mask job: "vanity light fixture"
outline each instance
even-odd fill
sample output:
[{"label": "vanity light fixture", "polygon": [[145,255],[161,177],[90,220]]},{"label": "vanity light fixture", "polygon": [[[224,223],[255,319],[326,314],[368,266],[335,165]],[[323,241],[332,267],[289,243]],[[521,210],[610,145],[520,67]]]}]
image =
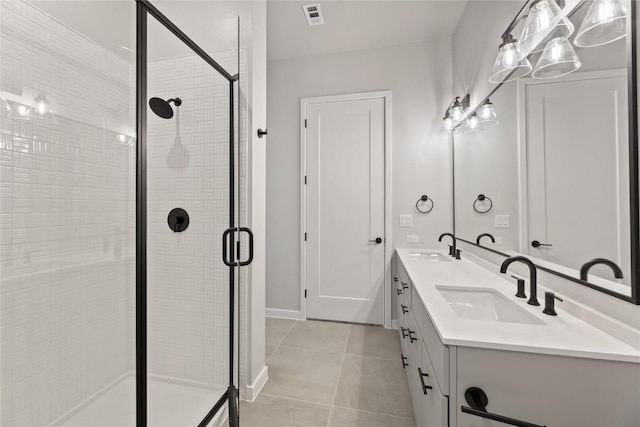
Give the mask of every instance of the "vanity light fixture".
[{"label": "vanity light fixture", "polygon": [[544,48],[543,40],[553,38],[569,38],[573,33],[575,28],[571,21],[564,17],[559,19],[562,12],[555,0],[534,0],[531,3],[520,38],[520,45],[522,50],[525,54],[541,52]]},{"label": "vanity light fixture", "polygon": [[476,112],[473,112],[467,119],[465,124],[467,125],[465,127],[467,132],[471,132],[482,131],[483,129],[481,122]]},{"label": "vanity light fixture", "polygon": [[454,127],[456,122],[452,119],[450,114],[448,110],[447,111],[443,119],[443,121],[444,127],[446,131],[451,131]]},{"label": "vanity light fixture", "polygon": [[445,114],[443,118],[443,123],[445,130],[449,131],[454,130],[459,123],[463,120],[465,112],[469,107],[470,103],[470,95],[466,94],[461,101],[460,97],[456,97],[447,108]]},{"label": "vanity light fixture", "polygon": [[496,113],[494,107],[489,98],[488,98],[479,106],[477,114],[479,119],[481,123],[484,127],[490,127],[499,124]]},{"label": "vanity light fixture", "polygon": [[538,79],[543,79],[554,78],[566,75],[576,71],[581,67],[581,63],[570,42],[565,38],[558,37],[548,42],[533,71],[532,76]]},{"label": "vanity light fixture", "polygon": [[461,121],[464,115],[465,105],[468,107],[469,100],[468,102],[469,95],[467,95],[461,102],[458,97],[456,97],[450,111],[451,118],[457,122]]},{"label": "vanity light fixture", "polygon": [[493,83],[499,83],[511,81],[527,75],[531,70],[531,65],[522,49],[516,39],[515,40],[510,32],[503,35],[503,41],[499,48],[498,52],[489,81]]},{"label": "vanity light fixture", "polygon": [[577,35],[574,40],[574,44],[579,47],[591,47],[600,46],[620,39],[626,36],[626,28],[627,12],[624,2],[619,0],[594,0],[581,24]]}]

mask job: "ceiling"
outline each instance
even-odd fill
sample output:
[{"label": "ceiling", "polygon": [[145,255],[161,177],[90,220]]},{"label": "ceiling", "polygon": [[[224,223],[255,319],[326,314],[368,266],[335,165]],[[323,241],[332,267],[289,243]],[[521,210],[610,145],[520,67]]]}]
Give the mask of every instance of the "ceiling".
[{"label": "ceiling", "polygon": [[272,60],[331,54],[411,43],[449,37],[453,35],[466,4],[467,0],[428,0],[406,1],[397,0],[379,1],[326,0],[320,2],[325,25],[308,26],[301,6],[318,0],[267,0],[267,27],[268,59]]}]

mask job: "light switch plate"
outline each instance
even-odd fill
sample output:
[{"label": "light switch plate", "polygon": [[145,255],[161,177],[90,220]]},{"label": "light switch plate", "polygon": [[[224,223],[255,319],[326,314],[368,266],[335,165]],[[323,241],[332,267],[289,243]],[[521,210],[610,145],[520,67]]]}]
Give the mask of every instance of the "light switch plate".
[{"label": "light switch plate", "polygon": [[401,214],[399,217],[399,226],[402,227],[412,227],[413,225],[413,215],[409,214]]},{"label": "light switch plate", "polygon": [[419,241],[419,235],[407,235],[406,238],[407,242],[410,243],[418,243]]},{"label": "light switch plate", "polygon": [[494,224],[495,228],[510,228],[510,215],[506,214],[496,214],[494,217]]}]

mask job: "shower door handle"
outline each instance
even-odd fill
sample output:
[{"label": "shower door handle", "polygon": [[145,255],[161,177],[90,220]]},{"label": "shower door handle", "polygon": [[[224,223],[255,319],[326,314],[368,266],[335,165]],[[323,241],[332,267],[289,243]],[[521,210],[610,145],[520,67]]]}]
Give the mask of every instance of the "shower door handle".
[{"label": "shower door handle", "polygon": [[[223,251],[222,257],[224,264],[230,267],[245,266],[251,264],[254,254],[254,237],[250,228],[246,227],[232,227],[225,230],[222,237]],[[244,232],[248,234],[249,238],[249,254],[247,259],[243,261],[235,261],[231,262],[228,257],[229,253],[228,248],[230,245],[233,257],[235,259],[234,245],[233,242],[229,242],[229,236],[233,236],[234,232]],[[238,243],[238,255],[239,253],[239,245]]]},{"label": "shower door handle", "polygon": [[[249,238],[249,254],[247,260],[243,261],[239,261],[238,264],[240,266],[246,266],[250,264],[252,262],[254,254],[254,236],[250,228],[246,227],[239,227],[239,232],[244,232],[248,234]],[[239,255],[239,250],[238,253]]]}]

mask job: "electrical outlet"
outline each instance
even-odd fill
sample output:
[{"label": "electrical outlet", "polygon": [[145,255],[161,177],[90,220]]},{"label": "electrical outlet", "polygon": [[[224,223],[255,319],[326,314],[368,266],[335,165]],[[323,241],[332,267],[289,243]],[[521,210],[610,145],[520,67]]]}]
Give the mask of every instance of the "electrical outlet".
[{"label": "electrical outlet", "polygon": [[494,217],[494,224],[495,228],[510,228],[510,215],[506,214],[496,214]]},{"label": "electrical outlet", "polygon": [[418,243],[419,241],[419,235],[407,235],[406,238],[407,242],[410,243]]},{"label": "electrical outlet", "polygon": [[402,227],[412,227],[413,225],[413,215],[409,214],[401,214],[399,217],[399,226]]}]

